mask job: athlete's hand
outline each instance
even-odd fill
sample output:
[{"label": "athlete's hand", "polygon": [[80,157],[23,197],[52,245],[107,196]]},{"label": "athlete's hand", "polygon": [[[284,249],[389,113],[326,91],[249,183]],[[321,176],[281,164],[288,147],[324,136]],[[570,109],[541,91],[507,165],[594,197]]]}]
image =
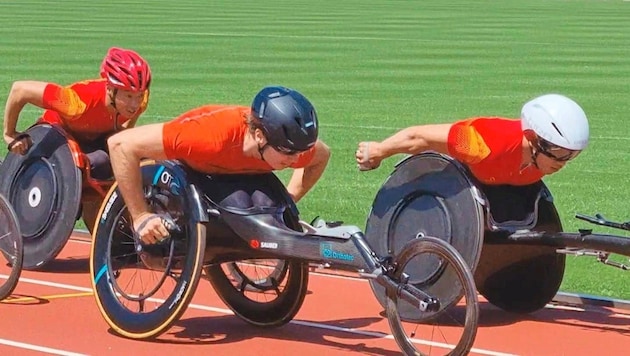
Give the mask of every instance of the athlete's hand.
[{"label": "athlete's hand", "polygon": [[8,150],[15,154],[23,155],[27,152],[31,145],[32,141],[29,135],[17,131],[11,134],[4,133],[4,138],[5,142],[8,146]]},{"label": "athlete's hand", "polygon": [[382,159],[379,153],[379,142],[360,142],[356,151],[355,156],[358,168],[362,171],[372,170],[380,166]]},{"label": "athlete's hand", "polygon": [[144,244],[154,244],[166,238],[170,235],[166,225],[166,221],[159,215],[146,212],[148,213],[143,213],[134,219],[134,229]]}]

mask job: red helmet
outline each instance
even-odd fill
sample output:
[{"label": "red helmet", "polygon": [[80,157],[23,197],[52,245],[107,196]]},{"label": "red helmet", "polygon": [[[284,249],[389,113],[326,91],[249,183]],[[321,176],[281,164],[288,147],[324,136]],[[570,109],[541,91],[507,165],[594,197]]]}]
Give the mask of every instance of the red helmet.
[{"label": "red helmet", "polygon": [[146,61],[137,53],[131,50],[113,47],[109,49],[107,54],[104,59],[101,66],[101,77],[107,79],[108,84],[120,89],[138,92],[144,91],[148,89],[151,81],[151,72],[150,67]]}]

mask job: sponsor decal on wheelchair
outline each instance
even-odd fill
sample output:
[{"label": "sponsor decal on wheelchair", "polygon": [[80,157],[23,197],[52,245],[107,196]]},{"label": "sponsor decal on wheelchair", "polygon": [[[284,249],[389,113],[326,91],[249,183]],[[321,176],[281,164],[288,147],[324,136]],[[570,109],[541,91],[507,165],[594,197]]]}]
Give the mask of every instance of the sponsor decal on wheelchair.
[{"label": "sponsor decal on wheelchair", "polygon": [[106,219],[111,208],[113,204],[118,197],[117,191],[114,191],[107,202],[105,207],[101,216],[100,222],[103,223]]},{"label": "sponsor decal on wheelchair", "polygon": [[350,254],[338,251],[333,250],[332,245],[328,243],[324,243],[320,244],[320,255],[325,258],[330,259],[349,261],[353,261],[354,260],[354,256]]},{"label": "sponsor decal on wheelchair", "polygon": [[255,240],[250,240],[250,247],[257,249],[261,248],[262,249],[277,249],[278,247],[278,243],[274,242],[270,242]]},{"label": "sponsor decal on wheelchair", "polygon": [[168,308],[169,310],[173,308],[180,300],[184,292],[187,285],[187,281],[184,280],[173,301],[169,306]]},{"label": "sponsor decal on wheelchair", "polygon": [[177,195],[180,195],[181,185],[175,176],[170,173],[170,172],[166,170],[164,166],[160,166],[153,178],[153,185],[157,185],[157,186],[161,185],[167,188],[171,192]]}]

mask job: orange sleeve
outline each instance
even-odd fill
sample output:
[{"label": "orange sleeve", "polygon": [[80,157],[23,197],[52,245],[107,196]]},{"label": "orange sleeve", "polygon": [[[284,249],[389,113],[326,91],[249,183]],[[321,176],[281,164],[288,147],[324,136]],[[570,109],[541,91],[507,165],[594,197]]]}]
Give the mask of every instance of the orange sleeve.
[{"label": "orange sleeve", "polygon": [[471,119],[454,123],[449,131],[448,140],[448,146],[449,154],[454,158],[468,164],[474,164],[478,163],[489,156],[491,152],[490,149],[479,132],[473,125],[475,119]]},{"label": "orange sleeve", "polygon": [[44,109],[52,110],[57,112],[64,118],[70,120],[77,119],[85,112],[87,105],[81,99],[78,93],[69,87],[64,87],[50,83],[45,88],[43,98]]}]

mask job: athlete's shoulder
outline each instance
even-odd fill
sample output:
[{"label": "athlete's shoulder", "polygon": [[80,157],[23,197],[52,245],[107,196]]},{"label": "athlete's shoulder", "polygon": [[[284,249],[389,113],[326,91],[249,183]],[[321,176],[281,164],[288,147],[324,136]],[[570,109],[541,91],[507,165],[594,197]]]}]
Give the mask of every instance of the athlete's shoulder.
[{"label": "athlete's shoulder", "polygon": [[76,82],[66,87],[76,92],[80,98],[84,101],[92,101],[89,99],[98,100],[103,100],[105,96],[106,86],[106,81],[103,79],[93,79],[89,80],[85,80]]},{"label": "athlete's shoulder", "polygon": [[199,123],[220,122],[239,120],[248,114],[250,109],[246,107],[240,106],[223,105],[209,104],[210,105],[205,105],[194,108],[183,113],[176,117],[173,121],[181,123],[194,121]]},{"label": "athlete's shoulder", "polygon": [[521,123],[520,119],[513,119],[501,117],[475,117],[458,121],[453,124],[452,129],[456,130],[465,127],[469,127],[473,129],[483,136],[488,135],[493,135],[496,133],[500,134],[515,133],[521,133]]}]

